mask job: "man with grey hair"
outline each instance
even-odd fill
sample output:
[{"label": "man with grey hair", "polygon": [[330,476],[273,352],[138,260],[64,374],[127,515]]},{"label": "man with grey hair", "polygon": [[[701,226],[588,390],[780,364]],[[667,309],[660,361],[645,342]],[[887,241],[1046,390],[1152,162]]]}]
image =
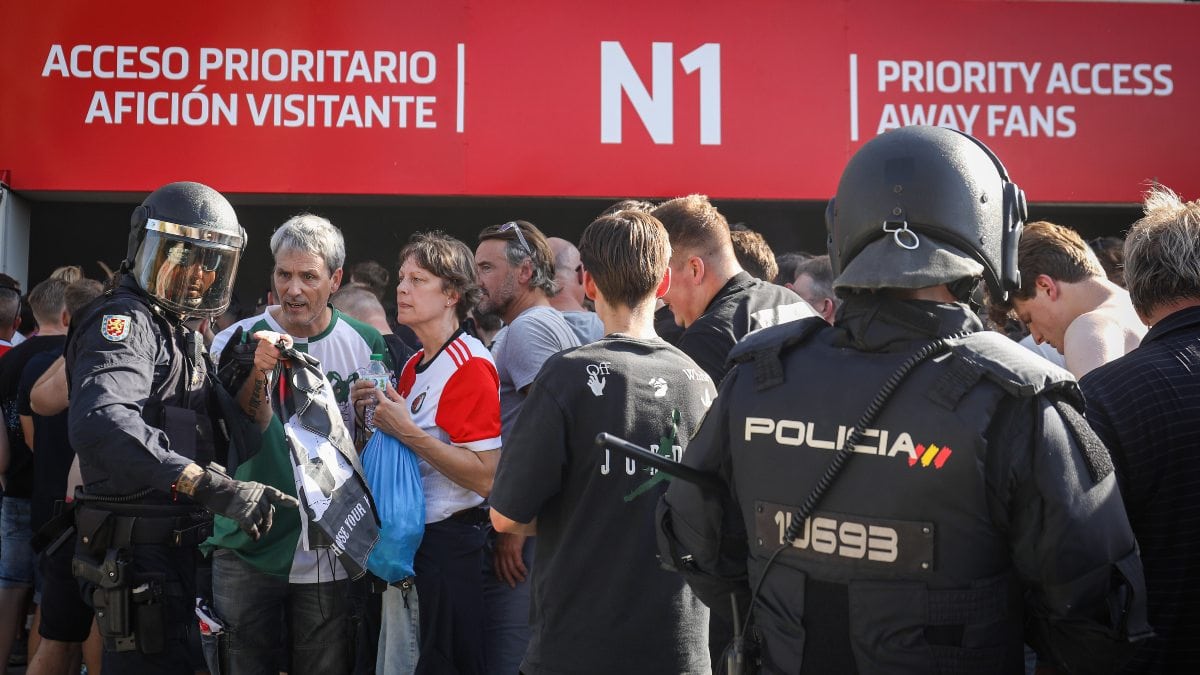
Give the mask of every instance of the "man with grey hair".
[{"label": "man with grey hair", "polygon": [[802,260],[796,267],[796,273],[791,289],[802,298],[823,318],[829,323],[833,324],[839,301],[833,289],[834,278],[830,258],[827,254]]},{"label": "man with grey hair", "polygon": [[582,344],[588,344],[601,338],[604,334],[603,323],[595,313],[586,309],[583,304],[585,293],[583,285],[583,266],[578,249],[568,240],[552,236],[547,241],[554,255],[555,281],[560,285],[560,291],[549,298],[550,304],[561,312],[564,318],[571,326]]},{"label": "man with grey hair", "polygon": [[[543,233],[531,223],[521,220],[488,227],[480,232],[475,258],[479,281],[484,293],[476,311],[480,314],[498,315],[506,324],[496,336],[491,348],[500,382],[502,436],[511,430],[530,387],[545,361],[562,350],[578,346],[580,342],[571,326],[549,300],[560,290],[555,278],[553,255]],[[485,639],[486,661],[489,673],[510,674],[518,671],[529,640],[529,590],[528,577],[533,557],[533,542],[524,535],[489,532],[488,541],[493,553],[486,557],[484,579],[487,614]]]},{"label": "man with grey hair", "polygon": [[1126,284],[1135,310],[1149,329],[1138,348],[1091,371],[1079,381],[1086,400],[1086,417],[1110,452],[1129,518],[1141,550],[1146,579],[1149,621],[1157,634],[1140,645],[1124,672],[1195,672],[1200,666],[1200,646],[1194,638],[1200,633],[1200,589],[1195,582],[1195,571],[1200,563],[1200,454],[1196,452],[1200,437],[1200,343],[1200,200],[1185,203],[1169,189],[1156,185],[1145,200],[1145,216],[1131,227],[1124,246]]},{"label": "man with grey hair", "polygon": [[[294,673],[347,673],[354,664],[345,657],[351,653],[349,616],[350,584],[345,570],[331,549],[308,545],[305,509],[279,514],[270,533],[255,541],[241,534],[226,518],[215,519],[213,536],[203,545],[213,553],[214,611],[224,623],[223,666],[229,674],[273,672],[277,650],[288,647]],[[350,387],[375,354],[381,354],[390,369],[395,369],[380,331],[335,309],[328,301],[342,283],[345,248],[342,233],[324,217],[304,213],[287,220],[271,237],[270,247],[274,260],[271,286],[278,304],[267,307],[262,314],[239,321],[216,336],[211,350],[218,361],[225,346],[240,328],[243,340],[260,333],[290,336],[296,349],[317,358],[330,382],[344,422],[353,437],[358,424],[349,397]],[[279,420],[272,418],[259,453],[238,467],[235,476],[241,480],[258,480],[295,497],[294,464]],[[291,645],[284,645],[278,618],[286,609]],[[252,376],[246,386],[255,386]]]}]

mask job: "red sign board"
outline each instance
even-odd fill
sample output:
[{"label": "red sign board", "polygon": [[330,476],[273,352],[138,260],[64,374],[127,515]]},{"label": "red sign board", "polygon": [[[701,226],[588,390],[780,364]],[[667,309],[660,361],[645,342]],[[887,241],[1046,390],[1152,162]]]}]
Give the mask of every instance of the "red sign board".
[{"label": "red sign board", "polygon": [[1147,180],[1157,180],[1192,198],[1200,192],[1200,135],[1191,130],[1200,104],[1200,63],[1191,44],[1200,30],[1200,7],[1173,4],[985,1],[700,3],[684,0],[566,3],[547,0],[511,3],[354,0],[316,5],[290,2],[110,3],[65,0],[53,3],[11,2],[0,25],[0,164],[16,190],[145,191],[171,179],[199,180],[231,193],[561,196],[671,196],[691,192],[743,199],[827,199],[852,151],[877,133],[906,124],[929,123],[966,130],[992,146],[1034,202],[1137,202]]}]

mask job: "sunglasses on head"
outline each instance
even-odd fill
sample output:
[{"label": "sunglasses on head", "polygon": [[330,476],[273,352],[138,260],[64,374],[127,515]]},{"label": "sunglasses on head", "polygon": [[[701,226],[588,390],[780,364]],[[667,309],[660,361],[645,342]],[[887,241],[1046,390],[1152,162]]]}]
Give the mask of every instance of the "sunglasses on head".
[{"label": "sunglasses on head", "polygon": [[496,232],[503,233],[511,230],[515,232],[520,243],[528,255],[532,258],[533,256],[533,251],[524,236],[520,225],[514,221],[509,221],[498,227]]}]

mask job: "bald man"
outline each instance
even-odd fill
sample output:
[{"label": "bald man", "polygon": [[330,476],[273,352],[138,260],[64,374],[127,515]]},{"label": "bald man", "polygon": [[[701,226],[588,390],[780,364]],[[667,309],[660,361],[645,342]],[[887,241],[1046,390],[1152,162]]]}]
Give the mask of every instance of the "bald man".
[{"label": "bald man", "polygon": [[340,311],[378,330],[383,337],[396,368],[400,370],[416,349],[401,337],[392,332],[386,317],[386,312],[375,293],[368,287],[355,284],[351,284],[341,288],[330,297],[330,303]]},{"label": "bald man", "polygon": [[604,335],[603,323],[595,313],[587,310],[583,305],[585,294],[582,281],[583,268],[579,251],[571,242],[561,238],[553,237],[547,239],[554,256],[555,279],[561,288],[560,292],[549,298],[550,304],[560,311],[583,345],[599,339]]}]

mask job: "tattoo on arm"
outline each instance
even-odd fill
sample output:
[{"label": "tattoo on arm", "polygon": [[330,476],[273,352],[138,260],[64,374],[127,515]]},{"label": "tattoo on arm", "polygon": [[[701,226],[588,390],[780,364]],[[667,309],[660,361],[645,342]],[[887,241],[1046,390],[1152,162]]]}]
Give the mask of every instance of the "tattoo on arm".
[{"label": "tattoo on arm", "polygon": [[260,376],[255,378],[255,382],[248,405],[248,413],[253,418],[257,418],[260,407],[263,401],[269,398],[269,379],[270,371],[264,369],[259,371]]}]

